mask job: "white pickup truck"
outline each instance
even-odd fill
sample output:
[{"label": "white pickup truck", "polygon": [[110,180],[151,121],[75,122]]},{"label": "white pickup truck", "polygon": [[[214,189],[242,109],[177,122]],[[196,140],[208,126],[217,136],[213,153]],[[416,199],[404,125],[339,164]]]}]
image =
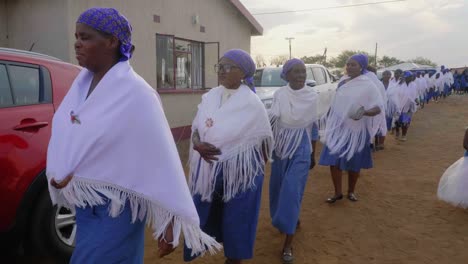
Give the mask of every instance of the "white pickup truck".
[{"label": "white pickup truck", "polygon": [[[307,75],[306,80],[306,84],[314,88],[320,96],[319,102],[326,104],[320,107],[323,108],[328,108],[330,105],[336,90],[336,78],[332,75],[329,72],[324,66],[317,64],[306,64],[306,69]],[[271,106],[274,92],[281,87],[286,85],[286,82],[279,77],[282,71],[282,66],[278,67],[266,67],[257,69],[254,78],[254,84],[256,88],[256,92],[268,110]]]}]

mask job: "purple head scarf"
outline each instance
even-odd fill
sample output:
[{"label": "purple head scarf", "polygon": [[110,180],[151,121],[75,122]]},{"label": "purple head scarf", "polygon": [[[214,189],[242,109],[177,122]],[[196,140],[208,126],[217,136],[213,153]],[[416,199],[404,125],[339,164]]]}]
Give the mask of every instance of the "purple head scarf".
[{"label": "purple head scarf", "polygon": [[95,7],[87,10],[80,15],[76,23],[81,23],[91,27],[96,30],[112,35],[119,39],[120,43],[120,50],[121,56],[120,61],[125,61],[131,58],[132,43],[131,42],[131,34],[132,28],[128,20],[115,9],[113,8],[105,8]]},{"label": "purple head scarf", "polygon": [[222,57],[227,58],[235,62],[238,67],[242,70],[245,75],[244,80],[247,85],[255,92],[254,82],[253,78],[256,68],[255,62],[253,60],[249,54],[243,50],[239,49],[232,49],[228,51]]},{"label": "purple head scarf", "polygon": [[350,57],[350,59],[352,59],[358,62],[360,65],[362,69],[361,72],[361,74],[364,74],[368,72],[367,68],[368,66],[368,56],[364,54],[359,54],[359,53]]},{"label": "purple head scarf", "polygon": [[287,73],[296,65],[301,64],[301,65],[305,65],[303,61],[299,59],[295,58],[288,60],[283,66],[281,75],[280,76],[283,80],[288,81],[286,78]]}]

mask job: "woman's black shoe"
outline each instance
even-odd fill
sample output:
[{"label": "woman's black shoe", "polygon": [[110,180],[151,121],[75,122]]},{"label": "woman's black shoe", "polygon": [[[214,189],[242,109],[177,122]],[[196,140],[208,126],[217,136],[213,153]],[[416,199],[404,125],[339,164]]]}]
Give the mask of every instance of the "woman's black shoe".
[{"label": "woman's black shoe", "polygon": [[330,203],[334,203],[338,200],[339,200],[343,199],[343,195],[341,194],[338,196],[336,196],[336,195],[327,199],[326,202],[332,204]]}]

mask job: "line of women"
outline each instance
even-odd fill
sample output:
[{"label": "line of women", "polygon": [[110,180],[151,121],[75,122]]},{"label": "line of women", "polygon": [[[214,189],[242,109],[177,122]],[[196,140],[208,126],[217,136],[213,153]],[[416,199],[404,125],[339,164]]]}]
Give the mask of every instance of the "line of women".
[{"label": "line of women", "polygon": [[335,194],[326,201],[331,204],[343,198],[341,179],[344,170],[349,173],[349,183],[346,197],[353,202],[357,201],[355,188],[361,169],[372,168],[371,139],[386,126],[383,113],[386,107],[382,87],[377,87],[373,76],[367,72],[368,56],[357,54],[348,59],[346,66],[347,75],[341,79],[332,104],[324,106],[314,88],[306,86],[306,67],[300,59],[291,59],[284,65],[281,77],[289,83],[276,91],[271,109],[268,113],[254,92],[253,79],[255,63],[247,52],[236,49],[227,51],[216,66],[220,85],[204,94],[192,126],[189,179],[187,184],[180,159],[158,96],[155,92],[132,68],[129,62],[135,49],[131,41],[132,29],[128,20],[113,8],[90,8],[77,19],[75,49],[78,62],[83,68],[54,116],[53,125],[47,160],[47,174],[52,202],[76,209],[76,247],[70,263],[142,263],[144,252],[144,225],[151,224],[161,257],[173,252],[182,234],[184,238],[184,261],[191,261],[207,252],[213,253],[224,247],[225,263],[234,264],[253,257],[266,163],[271,160],[270,192],[269,200],[272,225],[285,236],[280,257],[284,263],[293,263],[293,238],[300,224],[301,205],[308,176],[314,160],[315,143],[318,139],[318,127],[323,133],[321,140],[325,144],[318,164],[329,166]]},{"label": "line of women", "polygon": [[386,89],[387,94],[386,113],[387,124],[388,130],[395,134],[397,140],[403,141],[407,141],[407,135],[413,116],[419,109],[423,109],[425,105],[433,101],[438,102],[440,98],[445,98],[451,94],[451,87],[453,84],[453,77],[451,71],[441,65],[440,71],[428,73],[421,71],[416,72],[396,70],[392,79],[390,71],[384,71],[382,81]]}]

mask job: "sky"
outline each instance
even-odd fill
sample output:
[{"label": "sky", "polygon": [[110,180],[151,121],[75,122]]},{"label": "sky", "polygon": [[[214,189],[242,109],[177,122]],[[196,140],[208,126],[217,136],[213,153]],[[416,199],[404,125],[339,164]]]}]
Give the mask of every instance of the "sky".
[{"label": "sky", "polygon": [[324,48],[328,48],[327,57],[336,56],[343,50],[362,50],[372,54],[375,52],[375,46],[378,42],[378,57],[385,55],[396,57],[402,60],[407,60],[420,56],[428,58],[440,65],[444,64],[449,67],[459,67],[468,65],[468,0],[408,0],[401,2],[355,7],[269,15],[254,15],[258,13],[320,8],[344,5],[378,2],[383,0],[265,0],[240,0],[254,16],[264,29],[263,36],[251,37],[251,52],[254,58],[260,53],[268,62],[272,57],[280,55],[289,55],[289,44],[285,37],[293,37],[292,44],[292,57],[312,56],[318,54],[323,54]]}]

